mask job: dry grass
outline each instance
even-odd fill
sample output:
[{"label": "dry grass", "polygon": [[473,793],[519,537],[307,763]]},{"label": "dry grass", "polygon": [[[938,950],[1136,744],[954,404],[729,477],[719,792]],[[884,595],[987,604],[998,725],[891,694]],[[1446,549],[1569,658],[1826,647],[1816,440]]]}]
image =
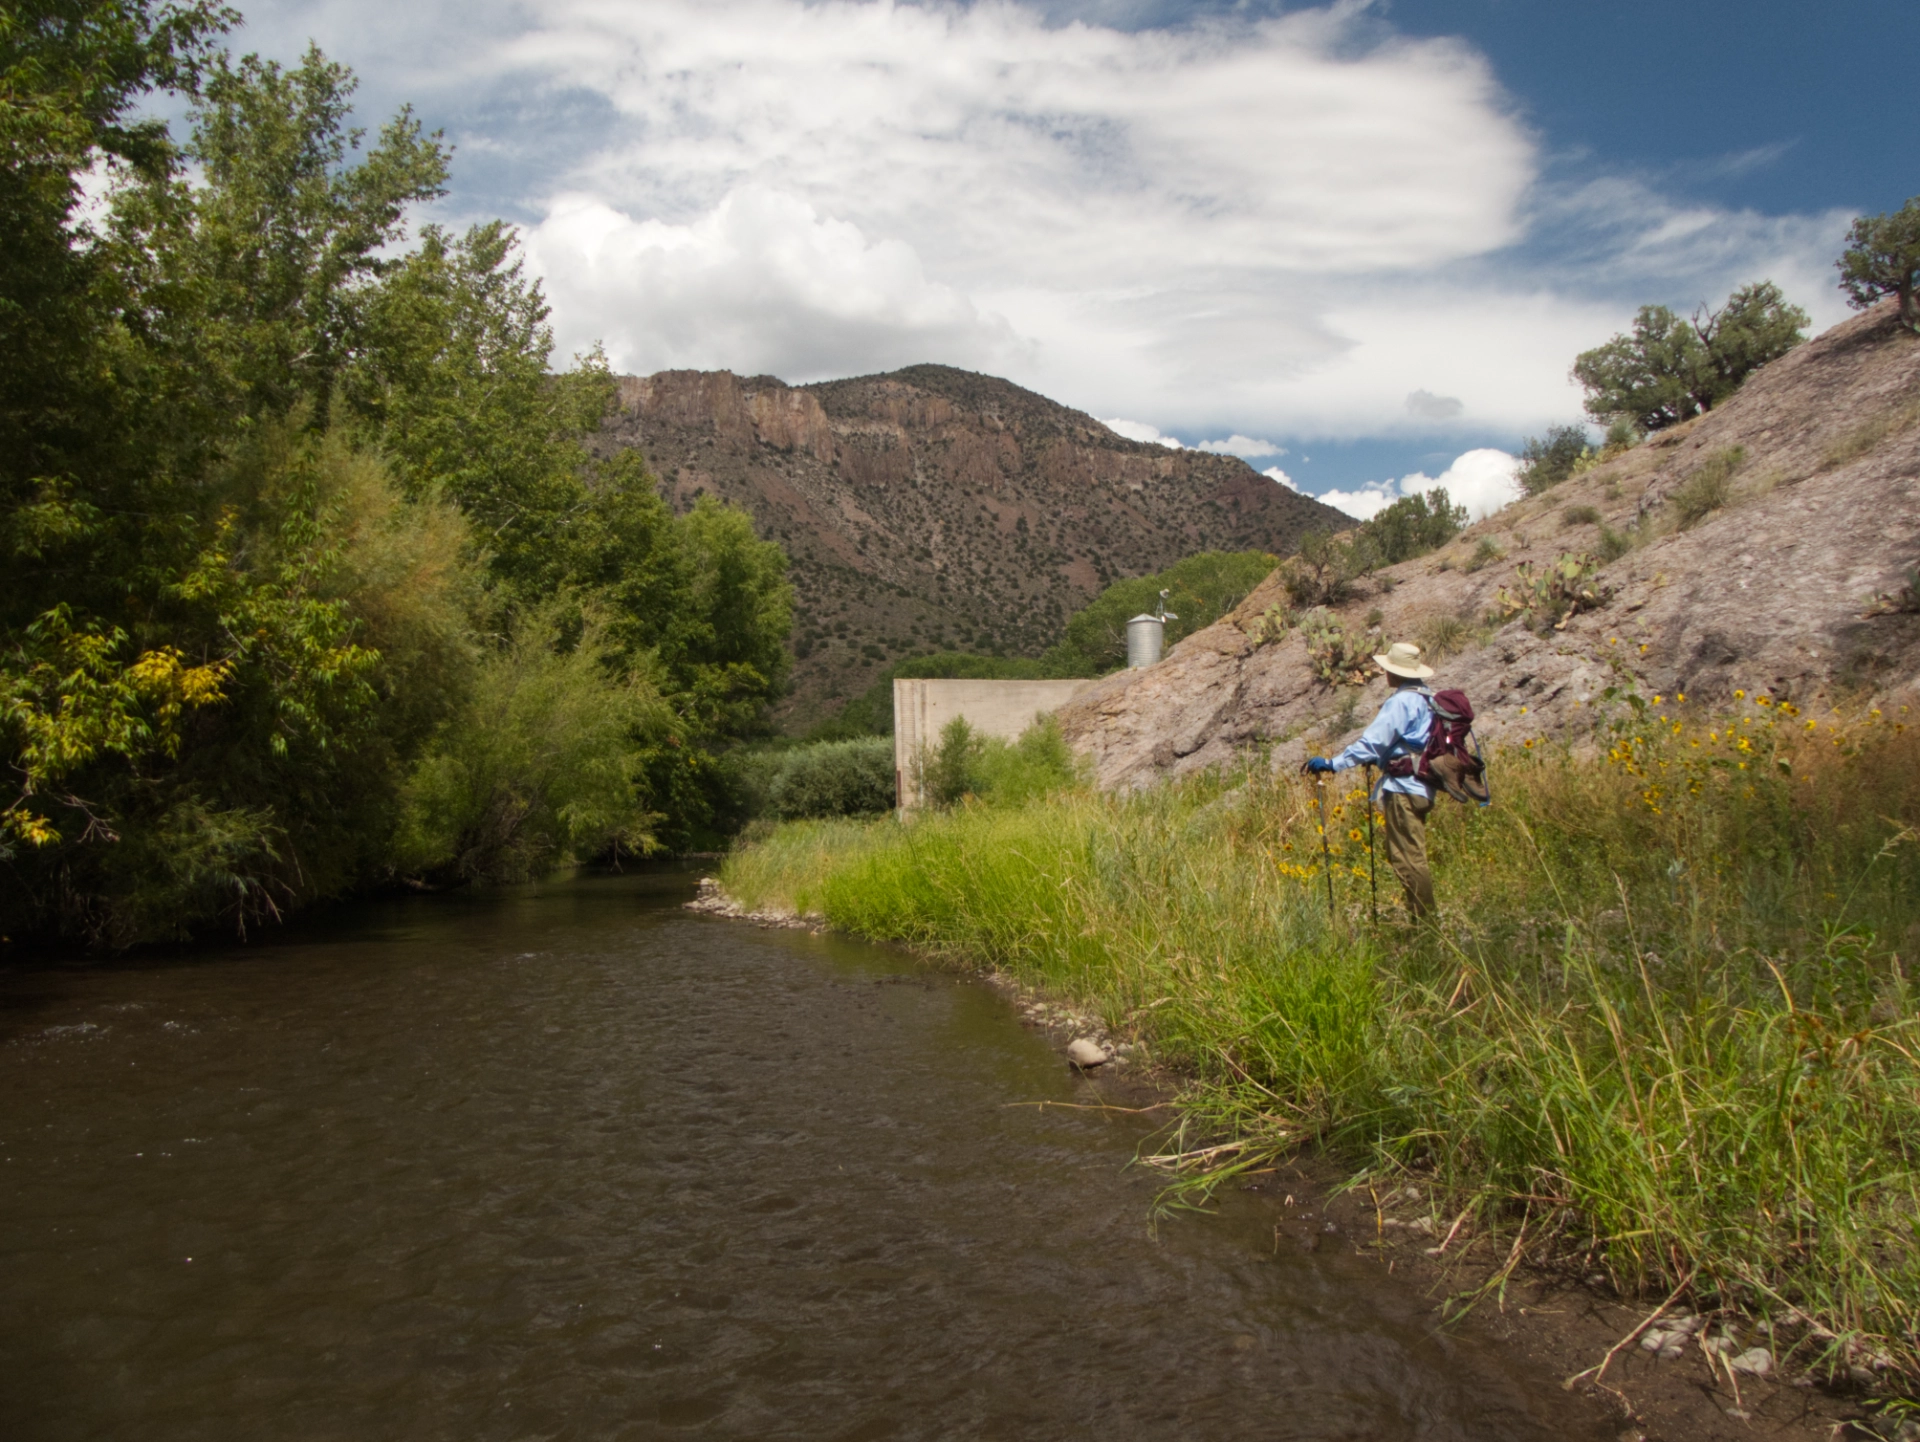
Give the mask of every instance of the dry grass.
[{"label": "dry grass", "polygon": [[1831,470],[1850,463],[1867,454],[1889,439],[1920,423],[1920,400],[1913,400],[1887,410],[1857,425],[1829,444],[1822,456],[1821,470]]}]

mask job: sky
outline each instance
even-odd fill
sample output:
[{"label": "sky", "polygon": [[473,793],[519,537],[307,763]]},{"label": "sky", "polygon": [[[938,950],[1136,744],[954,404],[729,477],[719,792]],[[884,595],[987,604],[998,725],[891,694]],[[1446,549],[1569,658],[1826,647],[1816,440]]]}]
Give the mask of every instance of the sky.
[{"label": "sky", "polygon": [[1716,305],[1739,283],[1771,277],[1824,328],[1848,314],[1831,270],[1853,215],[1896,208],[1920,186],[1913,146],[1920,101],[1900,73],[1920,45],[1916,0],[1609,0],[1342,0],[1320,5],[1104,0],[916,4],[869,0],[255,0],[234,47],[292,61],[310,40],[361,76],[360,123],[374,125],[405,102],[455,146],[452,190],[430,218],[457,225],[501,215],[521,227],[529,265],[543,279],[563,357],[602,343],[617,370],[726,369],[802,383],[932,361],[1000,375],[1097,416],[1133,438],[1233,452],[1282,482],[1361,514],[1438,483],[1480,514],[1511,497],[1511,456],[1525,437],[1582,417],[1571,359],[1628,325],[1640,304]]}]

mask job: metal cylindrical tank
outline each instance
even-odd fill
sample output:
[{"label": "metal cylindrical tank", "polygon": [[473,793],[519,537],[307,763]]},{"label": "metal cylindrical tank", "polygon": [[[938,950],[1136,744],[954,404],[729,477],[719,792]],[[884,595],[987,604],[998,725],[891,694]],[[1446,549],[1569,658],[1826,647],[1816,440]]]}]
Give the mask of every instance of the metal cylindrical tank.
[{"label": "metal cylindrical tank", "polygon": [[1164,642],[1164,619],[1158,615],[1140,614],[1127,621],[1127,663],[1130,670],[1150,667],[1161,659]]}]

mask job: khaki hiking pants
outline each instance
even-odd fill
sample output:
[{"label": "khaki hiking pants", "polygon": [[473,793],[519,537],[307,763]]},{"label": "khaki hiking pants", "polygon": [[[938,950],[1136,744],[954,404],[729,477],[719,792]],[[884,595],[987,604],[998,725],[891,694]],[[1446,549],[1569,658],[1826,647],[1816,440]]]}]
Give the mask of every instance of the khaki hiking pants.
[{"label": "khaki hiking pants", "polygon": [[1385,821],[1385,846],[1388,862],[1402,884],[1409,913],[1415,921],[1430,916],[1435,910],[1435,896],[1427,858],[1425,830],[1427,817],[1433,806],[1432,798],[1385,791],[1380,798]]}]

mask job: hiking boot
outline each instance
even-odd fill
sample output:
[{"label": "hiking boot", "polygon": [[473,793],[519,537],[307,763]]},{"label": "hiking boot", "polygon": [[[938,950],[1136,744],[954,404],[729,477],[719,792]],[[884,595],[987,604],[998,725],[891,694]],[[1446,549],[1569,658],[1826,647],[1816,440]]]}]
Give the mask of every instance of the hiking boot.
[{"label": "hiking boot", "polygon": [[1490,800],[1490,793],[1482,774],[1484,768],[1478,761],[1449,754],[1433,757],[1428,764],[1431,774],[1453,799],[1464,804],[1484,804]]}]

